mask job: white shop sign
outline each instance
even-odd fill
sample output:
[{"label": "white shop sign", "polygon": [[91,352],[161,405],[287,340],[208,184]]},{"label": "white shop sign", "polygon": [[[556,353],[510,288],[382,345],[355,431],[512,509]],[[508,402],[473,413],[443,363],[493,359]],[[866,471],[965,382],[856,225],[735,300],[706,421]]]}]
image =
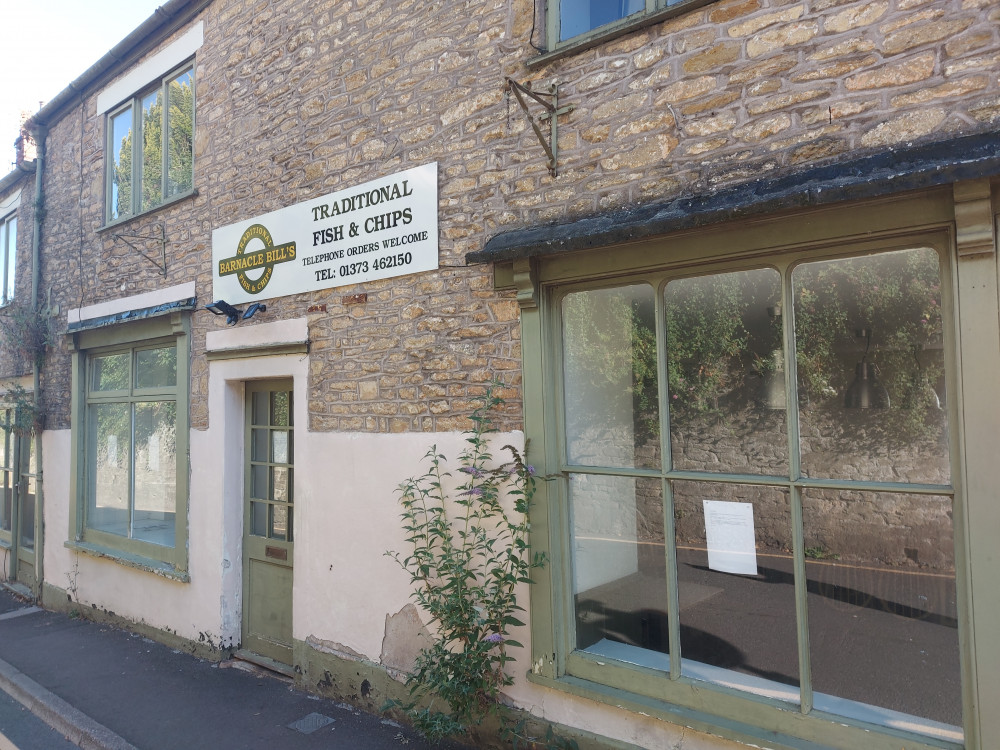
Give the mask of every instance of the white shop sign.
[{"label": "white shop sign", "polygon": [[213,230],[213,299],[223,299],[232,304],[256,301],[438,269],[438,214],[437,163],[431,163]]}]

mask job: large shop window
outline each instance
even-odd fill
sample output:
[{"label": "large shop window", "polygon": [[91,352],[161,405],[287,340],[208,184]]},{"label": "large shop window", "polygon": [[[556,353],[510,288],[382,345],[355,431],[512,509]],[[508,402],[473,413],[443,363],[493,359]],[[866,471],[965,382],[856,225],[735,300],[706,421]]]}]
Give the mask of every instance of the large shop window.
[{"label": "large shop window", "polygon": [[153,87],[137,95],[107,116],[107,221],[112,222],[150,210],[174,198],[191,192],[193,188],[193,162],[195,97],[193,64],[189,64],[166,76]]},{"label": "large shop window", "polygon": [[78,502],[74,522],[75,543],[91,550],[152,568],[182,571],[186,562],[187,426],[187,336],[147,338],[78,351],[74,434],[83,446],[73,453],[83,459],[76,471]]},{"label": "large shop window", "polygon": [[929,741],[961,742],[962,713],[952,487],[946,379],[947,326],[941,258],[935,248],[915,247],[852,257],[786,256],[772,263],[683,276],[666,270],[594,285],[576,283],[548,288],[549,314],[559,355],[552,361],[557,404],[565,535],[567,674],[682,704],[694,694],[667,691],[669,684],[714,685],[726,694],[804,714],[820,713],[927,737]]},{"label": "large shop window", "polygon": [[0,305],[6,305],[14,300],[16,272],[17,226],[17,219],[15,213],[0,219]]}]

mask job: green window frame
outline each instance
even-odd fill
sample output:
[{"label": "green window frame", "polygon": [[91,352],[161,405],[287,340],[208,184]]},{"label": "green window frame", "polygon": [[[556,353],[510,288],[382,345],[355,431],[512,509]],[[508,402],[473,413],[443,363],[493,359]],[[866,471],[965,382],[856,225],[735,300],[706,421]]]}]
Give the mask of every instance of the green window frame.
[{"label": "green window frame", "polygon": [[17,252],[17,221],[16,212],[0,219],[0,306],[6,305],[14,301],[15,291]]},{"label": "green window frame", "polygon": [[106,116],[106,221],[110,223],[120,221],[154,209],[193,192],[194,138],[195,126],[195,93],[194,62],[190,61],[166,75],[153,86],[138,93]]},{"label": "green window frame", "polygon": [[[951,235],[947,229],[929,229],[900,239],[900,227],[933,226],[933,210],[925,216],[899,205],[877,217],[878,206],[855,212],[850,226],[894,226],[894,235],[883,240],[831,240],[843,232],[831,212],[813,227],[790,218],[783,227],[769,221],[737,233],[719,229],[667,241],[510,263],[497,277],[521,288],[526,429],[534,463],[543,465],[548,481],[540,483],[533,519],[533,547],[548,554],[551,561],[532,589],[532,681],[735,739],[791,748],[807,741],[836,747],[897,748],[957,748],[975,742],[977,717],[968,693],[975,662],[969,643],[964,507],[958,477],[955,326]],[[948,477],[942,481],[916,470],[912,478],[829,476],[801,459],[800,399],[785,399],[786,431],[767,437],[773,445],[786,444],[785,473],[729,466],[670,465],[672,423],[668,406],[658,417],[662,463],[616,461],[606,439],[591,454],[575,448],[573,411],[590,408],[593,397],[566,384],[567,371],[582,371],[589,378],[599,359],[566,352],[566,301],[578,294],[593,309],[600,301],[587,295],[624,287],[643,287],[647,320],[657,321],[650,331],[624,338],[657,348],[651,390],[630,397],[665,404],[675,400],[668,373],[679,379],[683,371],[670,361],[666,290],[679,282],[766,270],[778,279],[776,299],[768,297],[782,341],[780,357],[788,364],[780,395],[805,388],[797,378],[795,314],[780,316],[780,310],[796,310],[795,270],[914,249],[932,252],[938,260],[940,293],[935,300],[945,312],[943,334],[934,357],[942,412],[946,417],[945,451],[940,457]],[[855,608],[850,597],[864,588],[812,575],[816,569],[835,569],[841,562],[815,540],[817,508],[836,493],[857,495],[888,506],[908,503],[935,509],[949,566],[946,610],[924,617],[947,627],[948,691],[959,715],[944,722],[912,712],[864,711],[864,699],[827,690],[830,660],[814,671],[816,642],[823,637],[809,616],[818,585],[847,613],[885,611],[905,618],[900,597],[873,595],[864,601],[873,606]],[[684,591],[678,573],[685,564],[681,530],[692,519],[675,516],[683,498],[696,497],[697,522],[707,527],[701,502],[744,500],[755,495],[773,494],[785,532],[774,544],[788,546],[781,565],[759,563],[788,584],[776,630],[791,638],[787,659],[799,668],[790,680],[756,680],[745,670],[691,664],[683,655],[685,644],[697,649]],[[663,504],[658,522],[665,552],[656,564],[667,573],[658,596],[665,603],[666,617],[655,623],[636,615],[633,632],[667,645],[649,658],[613,644],[605,650],[581,648],[581,624],[578,558],[588,542],[579,535],[581,513],[600,536],[612,538],[620,517],[599,517],[579,505],[580,485],[588,482],[620,507],[640,482]],[[865,335],[851,329],[840,357],[866,360]],[[853,369],[844,379],[834,401],[845,406]],[[620,598],[624,587],[613,573],[604,583]],[[603,548],[591,556],[604,566],[611,557]],[[922,621],[916,606],[902,622]],[[604,331],[604,341],[620,340],[624,334]],[[864,526],[863,514],[851,518],[855,530]],[[602,610],[590,621],[607,622],[611,617]],[[620,365],[620,354],[607,359],[608,367]],[[754,501],[754,520],[765,504]],[[727,580],[741,581],[739,570]],[[641,531],[631,539],[641,546]],[[718,289],[706,299],[720,299]]]},{"label": "green window frame", "polygon": [[187,581],[187,543],[189,392],[189,314],[175,313],[127,325],[73,333],[73,496],[68,547]]}]

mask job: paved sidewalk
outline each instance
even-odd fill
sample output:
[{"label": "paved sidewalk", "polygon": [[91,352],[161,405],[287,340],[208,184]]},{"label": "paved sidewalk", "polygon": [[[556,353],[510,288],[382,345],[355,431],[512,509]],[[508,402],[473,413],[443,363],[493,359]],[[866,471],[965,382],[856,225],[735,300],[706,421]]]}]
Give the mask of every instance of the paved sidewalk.
[{"label": "paved sidewalk", "polygon": [[[230,749],[309,750],[315,748],[353,750],[395,749],[424,750],[431,747],[410,728],[292,688],[290,681],[237,662],[212,663],[172,649],[137,634],[33,607],[5,590],[0,590],[0,687],[74,743],[85,748],[124,750]],[[33,750],[30,744],[18,743],[21,750]]]}]

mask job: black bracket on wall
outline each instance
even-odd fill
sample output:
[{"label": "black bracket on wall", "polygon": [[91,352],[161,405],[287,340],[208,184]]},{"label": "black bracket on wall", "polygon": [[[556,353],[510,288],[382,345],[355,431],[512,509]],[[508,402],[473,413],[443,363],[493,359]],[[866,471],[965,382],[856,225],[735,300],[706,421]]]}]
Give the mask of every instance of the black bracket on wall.
[{"label": "black bracket on wall", "polygon": [[[115,241],[121,240],[133,250],[151,263],[159,269],[165,279],[167,274],[165,248],[166,246],[164,227],[162,223],[156,225],[159,230],[159,236],[153,236],[122,234],[113,234],[112,237]],[[133,243],[132,240],[141,240],[143,244],[154,242],[158,243],[160,251],[160,256],[158,260],[147,253],[143,248],[138,245]]]},{"label": "black bracket on wall", "polygon": [[[519,105],[526,115],[531,126],[548,157],[548,170],[553,177],[557,176],[558,142],[558,126],[557,119],[559,115],[568,113],[574,110],[575,105],[559,106],[558,84],[553,82],[548,93],[536,92],[532,90],[530,81],[525,85],[506,77],[506,91],[514,93]],[[546,111],[536,118],[540,121],[549,120],[550,130],[548,143],[534,116],[529,111],[525,96],[529,97],[544,107]]]}]

